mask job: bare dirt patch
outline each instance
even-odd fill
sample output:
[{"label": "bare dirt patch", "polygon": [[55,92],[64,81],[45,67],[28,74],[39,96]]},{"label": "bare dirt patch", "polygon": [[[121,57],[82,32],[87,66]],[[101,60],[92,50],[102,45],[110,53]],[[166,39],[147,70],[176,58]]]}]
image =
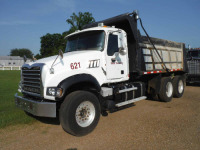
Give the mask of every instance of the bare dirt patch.
[{"label": "bare dirt patch", "polygon": [[200,86],[187,86],[183,98],[178,99],[174,98],[171,103],[165,103],[147,100],[141,101],[136,103],[136,106],[113,113],[109,113],[108,117],[101,117],[97,128],[89,135],[82,137],[75,137],[64,132],[60,125],[56,123],[47,121],[49,124],[43,122],[39,122],[29,125],[21,125],[8,127],[0,131],[0,149],[55,149],[64,150],[69,149],[73,150],[90,149],[138,149],[187,149],[196,150],[200,149]]}]

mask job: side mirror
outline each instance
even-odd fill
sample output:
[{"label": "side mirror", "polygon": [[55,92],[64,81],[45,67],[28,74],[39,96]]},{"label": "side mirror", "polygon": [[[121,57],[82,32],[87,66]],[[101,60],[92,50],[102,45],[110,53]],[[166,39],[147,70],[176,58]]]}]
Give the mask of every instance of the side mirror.
[{"label": "side mirror", "polygon": [[59,56],[63,59],[63,52],[60,48],[59,52]]},{"label": "side mirror", "polygon": [[27,58],[25,54],[23,58],[24,58],[24,64],[27,60]]},{"label": "side mirror", "polygon": [[125,55],[127,52],[125,48],[124,47],[120,47],[119,49],[119,53],[122,55]]}]

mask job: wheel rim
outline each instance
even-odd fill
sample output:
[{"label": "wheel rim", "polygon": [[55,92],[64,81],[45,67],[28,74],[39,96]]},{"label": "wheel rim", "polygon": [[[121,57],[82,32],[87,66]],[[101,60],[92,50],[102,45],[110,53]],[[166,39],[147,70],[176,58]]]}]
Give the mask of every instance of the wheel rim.
[{"label": "wheel rim", "polygon": [[95,116],[95,108],[93,104],[89,101],[85,101],[83,102],[77,107],[75,117],[76,117],[76,121],[78,125],[82,127],[86,127],[90,125],[94,120]]},{"label": "wheel rim", "polygon": [[173,92],[173,87],[171,82],[168,82],[166,86],[166,95],[169,97],[171,97]]},{"label": "wheel rim", "polygon": [[181,94],[182,93],[184,88],[183,81],[181,80],[179,80],[178,85],[178,92]]}]

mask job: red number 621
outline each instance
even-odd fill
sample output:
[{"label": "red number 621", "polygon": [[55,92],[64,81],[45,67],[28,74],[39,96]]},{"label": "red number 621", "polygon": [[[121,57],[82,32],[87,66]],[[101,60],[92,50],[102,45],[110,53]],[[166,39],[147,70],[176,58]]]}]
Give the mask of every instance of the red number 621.
[{"label": "red number 621", "polygon": [[81,68],[80,63],[81,62],[74,62],[76,63],[71,63],[70,66],[72,70],[75,69]]}]

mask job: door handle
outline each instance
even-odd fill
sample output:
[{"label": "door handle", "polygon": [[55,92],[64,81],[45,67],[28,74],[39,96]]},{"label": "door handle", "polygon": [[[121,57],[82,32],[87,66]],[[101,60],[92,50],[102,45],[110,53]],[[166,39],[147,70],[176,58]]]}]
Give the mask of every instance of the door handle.
[{"label": "door handle", "polygon": [[111,61],[114,62],[117,60],[115,58],[111,58]]}]

